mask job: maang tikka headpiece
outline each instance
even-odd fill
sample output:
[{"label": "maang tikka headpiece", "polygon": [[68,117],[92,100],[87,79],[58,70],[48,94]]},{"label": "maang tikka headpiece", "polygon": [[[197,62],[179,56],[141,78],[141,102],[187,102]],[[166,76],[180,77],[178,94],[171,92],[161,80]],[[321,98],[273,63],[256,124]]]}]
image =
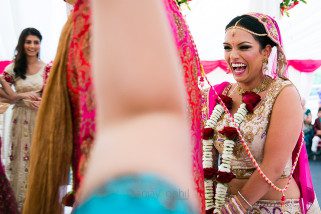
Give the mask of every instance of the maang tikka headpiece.
[{"label": "maang tikka headpiece", "polygon": [[238,24],[242,19],[241,17],[235,24],[235,25],[230,27],[226,29],[226,33],[228,30],[233,30],[233,35],[235,34],[234,30],[237,29],[239,29],[247,32],[253,35],[260,36],[265,36],[269,35],[265,33],[263,34],[256,33],[252,31],[241,26],[238,26]]}]

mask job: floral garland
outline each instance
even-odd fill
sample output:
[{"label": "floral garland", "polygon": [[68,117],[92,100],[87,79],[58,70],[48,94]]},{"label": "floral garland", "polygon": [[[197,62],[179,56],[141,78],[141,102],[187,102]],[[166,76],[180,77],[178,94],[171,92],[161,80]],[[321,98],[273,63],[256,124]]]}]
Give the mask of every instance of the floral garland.
[{"label": "floral garland", "polygon": [[[253,92],[246,92],[242,94],[242,103],[237,111],[234,115],[234,120],[236,123],[237,127],[232,127],[228,126],[219,131],[219,133],[226,136],[226,140],[224,142],[224,146],[222,156],[222,162],[218,168],[218,172],[213,166],[213,144],[214,128],[225,111],[224,107],[218,102],[213,111],[210,117],[206,122],[203,132],[203,159],[204,177],[206,213],[219,213],[221,208],[225,203],[228,186],[227,184],[236,176],[231,171],[231,161],[233,157],[233,149],[238,139],[239,134],[237,130],[238,126],[243,122],[245,117],[248,113],[252,113],[256,105],[260,102],[261,98],[259,95]],[[233,102],[230,97],[223,95],[219,95],[219,97],[229,111],[232,107]],[[214,184],[213,179],[217,182],[216,189],[214,192]]]},{"label": "floral garland", "polygon": [[[234,129],[237,133],[239,137],[239,141],[242,145],[253,164],[263,179],[275,190],[282,194],[281,201],[281,205],[283,209],[286,199],[285,195],[285,191],[287,190],[292,179],[292,176],[297,165],[304,142],[304,135],[301,131],[301,139],[299,147],[297,152],[296,157],[292,166],[289,178],[284,188],[279,188],[266,176],[253,156],[241,133],[239,129],[239,125],[236,118],[234,119],[228,110],[232,107],[232,99],[226,96],[220,95],[217,94],[215,88],[214,90],[215,94],[218,96],[217,101],[228,115],[230,124],[233,124],[236,128]],[[216,178],[216,182],[227,183],[234,178],[231,178],[231,173],[221,173],[213,168],[213,160],[210,162],[212,163],[211,167],[206,167],[209,163],[206,164],[204,160],[207,160],[203,154],[204,181],[205,185],[206,209],[206,213],[213,213],[215,207],[216,208],[215,212],[221,213],[214,205],[214,198],[213,200],[214,192],[213,187],[214,182],[212,180]],[[255,93],[249,92],[253,95],[242,97],[242,102],[246,104],[246,108],[249,112],[253,112],[254,108],[259,102],[258,98],[260,98],[259,96],[255,96]],[[210,132],[207,126],[213,124],[208,120],[204,129],[203,133],[203,143],[209,143],[204,140],[208,140],[214,136],[214,130]],[[205,77],[208,83],[210,84],[207,78]],[[210,119],[213,117],[211,115]],[[210,190],[210,185],[212,187]],[[217,124],[218,118],[216,122]]]},{"label": "floral garland", "polygon": [[287,14],[285,15],[289,16],[289,12],[287,12],[298,4],[300,3],[298,2],[302,2],[306,4],[307,2],[304,0],[284,0],[280,3],[280,7],[281,13],[282,15]]}]

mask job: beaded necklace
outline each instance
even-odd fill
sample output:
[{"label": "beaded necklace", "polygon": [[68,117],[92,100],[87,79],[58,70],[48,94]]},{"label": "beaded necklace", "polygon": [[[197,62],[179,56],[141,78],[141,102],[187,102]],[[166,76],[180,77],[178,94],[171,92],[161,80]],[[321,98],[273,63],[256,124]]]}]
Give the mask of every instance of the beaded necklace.
[{"label": "beaded necklace", "polygon": [[261,84],[258,86],[250,90],[243,89],[239,84],[238,82],[236,88],[236,89],[239,95],[241,95],[247,91],[251,91],[256,93],[258,94],[264,91],[269,87],[270,83],[272,83],[273,79],[272,78],[268,76],[264,76]]}]

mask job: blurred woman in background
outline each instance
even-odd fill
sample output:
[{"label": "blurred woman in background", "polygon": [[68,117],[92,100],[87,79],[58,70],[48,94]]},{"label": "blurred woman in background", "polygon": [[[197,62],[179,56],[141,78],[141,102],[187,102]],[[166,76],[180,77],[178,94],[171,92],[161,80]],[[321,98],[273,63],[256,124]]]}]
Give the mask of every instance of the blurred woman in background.
[{"label": "blurred woman in background", "polygon": [[[20,34],[13,62],[6,67],[3,74],[3,78],[0,78],[2,88],[7,94],[5,98],[6,100],[14,105],[11,123],[11,127],[9,145],[10,152],[7,161],[6,171],[18,203],[19,209],[21,209],[23,205],[27,186],[27,181],[29,170],[29,163],[31,142],[36,116],[41,100],[40,93],[43,88],[45,79],[51,67],[41,60],[40,59],[40,51],[42,36],[38,30],[34,28],[26,28]],[[14,86],[15,92],[10,91],[10,85]]]}]

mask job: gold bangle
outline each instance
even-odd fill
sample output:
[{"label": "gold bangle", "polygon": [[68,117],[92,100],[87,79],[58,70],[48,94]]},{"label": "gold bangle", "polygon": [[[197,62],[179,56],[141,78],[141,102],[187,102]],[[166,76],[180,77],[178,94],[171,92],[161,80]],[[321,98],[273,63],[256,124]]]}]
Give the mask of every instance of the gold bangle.
[{"label": "gold bangle", "polygon": [[239,190],[238,193],[238,194],[248,206],[252,209],[253,207],[252,206],[240,192]]},{"label": "gold bangle", "polygon": [[235,201],[239,204],[238,205],[243,212],[246,213],[247,211],[247,210],[242,204],[237,196],[234,196]]}]

